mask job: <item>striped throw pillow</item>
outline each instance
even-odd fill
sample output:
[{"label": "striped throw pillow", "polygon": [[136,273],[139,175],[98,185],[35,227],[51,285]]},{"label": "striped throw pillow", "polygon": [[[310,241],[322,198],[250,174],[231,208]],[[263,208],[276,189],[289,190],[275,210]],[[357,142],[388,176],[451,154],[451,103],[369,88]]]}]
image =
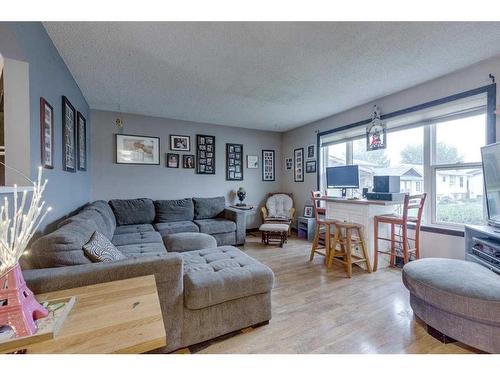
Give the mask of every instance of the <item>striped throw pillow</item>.
[{"label": "striped throw pillow", "polygon": [[110,262],[119,260],[126,259],[122,252],[121,252],[102,234],[96,231],[95,231],[92,236],[89,242],[83,245],[83,249],[87,257],[94,262]]}]

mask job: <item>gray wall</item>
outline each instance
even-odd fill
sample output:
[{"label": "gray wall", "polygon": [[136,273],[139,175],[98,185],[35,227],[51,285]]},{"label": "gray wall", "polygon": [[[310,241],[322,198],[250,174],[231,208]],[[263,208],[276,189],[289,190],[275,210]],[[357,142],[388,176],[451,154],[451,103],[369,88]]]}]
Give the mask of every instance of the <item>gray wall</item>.
[{"label": "gray wall", "polygon": [[[498,56],[453,73],[403,91],[387,96],[375,101],[356,107],[344,112],[295,129],[284,134],[283,139],[283,157],[293,157],[293,149],[301,147],[305,147],[310,144],[316,144],[317,133],[323,131],[365,120],[370,117],[372,107],[376,103],[381,109],[382,113],[387,113],[483,86],[492,83],[487,74],[491,73],[500,79],[500,56]],[[428,233],[422,233],[423,256],[439,256],[455,258],[465,258],[463,238],[439,235]],[[305,174],[304,182],[293,182],[293,170],[284,171],[281,183],[281,188],[292,192],[297,200],[297,207],[300,213],[305,204],[310,204],[310,190],[316,190],[316,174]],[[500,137],[500,116],[497,116],[497,137]],[[500,98],[500,85],[497,85],[497,97]],[[434,246],[437,238],[439,242],[439,247]]]},{"label": "gray wall", "polygon": [[[247,190],[246,204],[261,204],[267,193],[280,190],[281,171],[282,169],[281,146],[282,135],[278,133],[168,119],[110,112],[100,111],[92,111],[91,115],[93,124],[92,141],[93,146],[92,161],[92,199],[101,199],[147,197],[154,199],[172,199],[196,196],[200,197],[225,196],[228,203],[234,203],[234,196],[230,194],[242,186]],[[115,153],[115,135],[118,131],[114,124],[118,116],[124,121],[124,127],[120,132],[124,134],[135,134],[160,137],[161,161],[160,166],[134,165],[119,165],[114,163]],[[165,153],[170,152],[182,154],[195,154],[195,134],[215,135],[216,139],[216,175],[197,175],[193,169],[174,169],[165,167]],[[225,147],[226,143],[242,143],[244,155],[259,155],[259,169],[247,169],[245,160],[244,181],[225,181]],[[262,149],[274,149],[276,153],[276,182],[262,182],[260,164]],[[182,153],[169,150],[169,138],[170,134],[191,135],[191,151]],[[258,215],[252,215],[247,222],[248,227],[256,227],[259,222]]]},{"label": "gray wall", "polygon": [[0,52],[4,57],[29,62],[30,118],[30,133],[31,143],[25,146],[30,148],[32,178],[36,176],[40,160],[39,101],[42,96],[54,107],[54,131],[55,165],[53,170],[44,169],[44,175],[49,181],[45,196],[46,203],[54,208],[48,217],[42,229],[49,223],[56,220],[89,201],[91,185],[91,147],[88,141],[88,158],[90,162],[86,172],[69,173],[62,170],[62,140],[61,99],[62,95],[66,95],[75,108],[81,112],[87,119],[87,136],[90,140],[90,114],[89,107],[79,88],[41,23],[37,22],[0,22]]}]

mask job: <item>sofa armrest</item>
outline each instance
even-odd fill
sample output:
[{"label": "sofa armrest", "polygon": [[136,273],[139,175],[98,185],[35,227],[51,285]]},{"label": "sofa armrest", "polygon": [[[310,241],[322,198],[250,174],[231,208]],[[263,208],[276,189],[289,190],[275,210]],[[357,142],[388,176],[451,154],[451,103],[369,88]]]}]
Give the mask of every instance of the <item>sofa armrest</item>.
[{"label": "sofa armrest", "polygon": [[242,210],[231,208],[226,208],[224,211],[224,218],[232,221],[236,223],[236,245],[242,245],[245,243],[246,235],[246,216],[244,211]]},{"label": "sofa armrest", "polygon": [[62,267],[35,269],[27,270],[23,271],[23,275],[29,288],[36,294],[39,294],[64,289],[74,288],[89,285],[155,274],[157,284],[162,283],[166,277],[171,281],[176,278],[182,285],[182,257],[176,253],[170,254],[132,258],[120,261],[88,264]]}]

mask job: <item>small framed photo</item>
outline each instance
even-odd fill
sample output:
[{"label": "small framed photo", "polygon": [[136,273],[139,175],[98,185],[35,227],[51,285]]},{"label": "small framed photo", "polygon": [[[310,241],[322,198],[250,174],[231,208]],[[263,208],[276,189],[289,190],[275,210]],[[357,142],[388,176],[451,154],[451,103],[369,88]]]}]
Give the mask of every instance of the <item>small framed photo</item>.
[{"label": "small framed photo", "polygon": [[188,169],[194,169],[195,167],[195,156],[193,155],[183,155],[183,168]]},{"label": "small framed photo", "polygon": [[169,153],[167,153],[166,156],[166,164],[167,168],[179,168],[179,154]]},{"label": "small framed photo", "polygon": [[314,207],[311,205],[306,205],[304,208],[304,217],[311,218],[314,216]]},{"label": "small framed photo", "polygon": [[308,146],[307,147],[307,158],[310,159],[315,158],[315,145],[313,144]]},{"label": "small framed photo", "polygon": [[256,155],[247,155],[247,168],[250,169],[257,169],[258,167],[258,156]]},{"label": "small framed photo", "polygon": [[316,173],[316,161],[307,161],[306,164],[306,173]]},{"label": "small framed photo", "polygon": [[42,96],[40,99],[40,133],[41,155],[41,163],[44,168],[50,169],[54,169],[54,113],[53,108]]},{"label": "small framed photo", "polygon": [[178,135],[170,135],[170,150],[175,151],[190,151],[190,136]]},{"label": "small framed photo", "polygon": [[286,158],[285,160],[286,170],[291,170],[293,165],[293,158]]}]

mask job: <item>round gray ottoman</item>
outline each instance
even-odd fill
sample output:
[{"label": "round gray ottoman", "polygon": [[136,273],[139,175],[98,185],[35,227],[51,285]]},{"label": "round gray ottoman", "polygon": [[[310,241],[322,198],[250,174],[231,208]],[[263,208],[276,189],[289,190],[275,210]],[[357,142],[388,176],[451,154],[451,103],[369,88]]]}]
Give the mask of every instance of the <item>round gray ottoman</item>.
[{"label": "round gray ottoman", "polygon": [[403,283],[410,292],[410,304],[415,314],[427,324],[429,333],[435,335],[441,333],[450,338],[490,353],[500,353],[500,276],[488,269],[476,263],[451,259],[427,258],[414,261],[405,265],[402,273]]},{"label": "round gray ottoman", "polygon": [[212,236],[207,234],[201,233],[177,233],[164,236],[163,240],[168,252],[182,252],[198,250],[209,248],[216,248],[217,244],[216,239]]}]

